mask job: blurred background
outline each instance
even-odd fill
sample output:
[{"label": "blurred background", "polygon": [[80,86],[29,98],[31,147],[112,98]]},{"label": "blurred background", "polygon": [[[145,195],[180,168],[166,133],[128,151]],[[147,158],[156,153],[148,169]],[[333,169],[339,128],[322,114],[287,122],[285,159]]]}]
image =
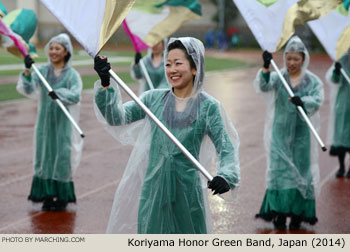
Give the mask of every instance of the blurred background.
[{"label": "blurred background", "polygon": [[[238,47],[243,48],[260,48],[246,23],[240,14],[232,0],[198,0],[202,7],[202,15],[199,20],[191,21],[184,24],[174,35],[175,37],[182,36],[192,36],[202,40],[206,43],[206,47],[215,49],[224,50],[234,49]],[[41,44],[45,44],[51,37],[61,32],[68,32],[60,23],[47,9],[39,0],[2,0],[8,11],[21,8],[32,9],[37,14],[38,24],[36,32],[32,38],[32,43],[40,47]],[[307,25],[296,27],[296,33],[304,42],[310,51],[315,52],[324,52],[322,47]],[[115,34],[107,44],[108,45],[131,46],[130,41],[121,25]]]}]

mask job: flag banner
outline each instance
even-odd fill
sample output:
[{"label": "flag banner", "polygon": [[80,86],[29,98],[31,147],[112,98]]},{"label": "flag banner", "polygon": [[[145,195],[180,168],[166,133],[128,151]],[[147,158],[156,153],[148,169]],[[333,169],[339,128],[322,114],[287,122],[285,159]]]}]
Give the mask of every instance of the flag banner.
[{"label": "flag banner", "polygon": [[6,8],[0,0],[0,18],[4,17],[8,13]]},{"label": "flag banner", "polygon": [[[197,0],[170,0],[166,1],[162,0],[149,0],[145,1],[137,1],[125,19],[129,31],[128,35],[133,36],[132,40],[140,42],[145,45],[140,48],[144,48],[146,44],[150,48],[155,45],[163,39],[169,36],[177,30],[184,23],[193,20],[199,19],[201,15],[201,7]],[[136,46],[135,50],[140,50]]]},{"label": "flag banner", "polygon": [[59,0],[61,1],[53,0],[40,0],[51,12],[55,16],[86,50],[90,56],[94,57],[101,51],[103,47],[115,32],[132,7],[136,0]]},{"label": "flag banner", "polygon": [[147,49],[150,46],[148,46],[144,43],[143,42],[137,35],[135,35],[132,33],[131,32],[124,18],[123,25],[124,29],[126,33],[130,38],[135,51],[135,52],[139,52]]},{"label": "flag banner", "polygon": [[246,22],[260,46],[264,50],[271,52],[276,52],[277,44],[282,34],[283,24],[285,16],[290,7],[299,0],[233,0]]},{"label": "flag banner", "polygon": [[310,20],[319,18],[325,15],[337,6],[337,4],[342,0],[312,0],[314,1],[300,0],[233,0],[262,49],[270,52],[274,52],[280,49],[289,39],[294,33],[294,26],[301,25]]},{"label": "flag banner", "polygon": [[[10,52],[19,57],[22,55],[26,55],[28,54],[28,50],[29,48],[20,36],[14,33],[0,17],[0,31],[2,43],[2,46],[8,50]],[[11,41],[7,40],[4,36],[5,36],[11,39]],[[15,46],[13,48],[12,44],[13,45]]]},{"label": "flag banner", "polygon": [[323,46],[326,51],[333,61],[338,61],[350,48],[350,17],[348,7],[349,9],[349,4],[345,5],[345,1],[344,4],[340,4],[332,11],[327,15],[320,19],[308,22],[309,26]]},{"label": "flag banner", "polygon": [[[35,31],[37,26],[37,18],[35,13],[33,10],[25,9],[17,9],[10,12],[2,18],[3,23],[2,26],[3,31],[7,30],[6,31],[9,35],[4,35],[1,40],[1,45],[9,52],[16,56],[20,57],[29,53],[33,57],[37,57],[36,50],[33,44],[29,42]],[[26,49],[26,53],[24,54],[23,47],[27,48]],[[7,28],[4,27],[5,24]]]},{"label": "flag banner", "polygon": [[307,22],[311,20],[316,20],[322,18],[330,12],[340,4],[343,2],[340,0],[300,0],[289,9],[284,20],[283,31],[280,39],[277,46],[277,50],[283,47],[283,46],[291,37],[295,31],[294,27],[299,25],[303,25]]}]

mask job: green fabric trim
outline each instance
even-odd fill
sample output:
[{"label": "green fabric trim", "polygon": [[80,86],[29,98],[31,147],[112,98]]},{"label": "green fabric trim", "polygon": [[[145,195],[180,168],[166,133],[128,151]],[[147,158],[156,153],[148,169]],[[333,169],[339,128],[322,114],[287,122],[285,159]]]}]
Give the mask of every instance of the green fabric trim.
[{"label": "green fabric trim", "polygon": [[267,84],[269,82],[270,78],[270,71],[265,73],[264,74],[261,70],[261,74],[264,79],[266,82]]},{"label": "green fabric trim", "polygon": [[260,210],[259,215],[268,215],[274,213],[281,213],[289,216],[293,215],[302,216],[307,219],[311,219],[316,218],[315,200],[305,199],[297,189],[276,190],[272,190],[266,189],[265,196]]},{"label": "green fabric trim", "polygon": [[196,1],[198,0],[168,0],[161,4],[159,4],[155,7],[162,7],[165,5],[178,7],[179,6],[187,7],[189,9],[193,12],[200,16],[202,15],[201,9],[201,5]]},{"label": "green fabric trim", "polygon": [[8,12],[6,8],[0,0],[0,13],[4,16],[8,14]]},{"label": "green fabric trim", "polygon": [[27,75],[29,76],[24,75],[24,71],[22,74],[22,76],[23,78],[30,82],[31,80],[31,74]]},{"label": "green fabric trim", "polygon": [[62,182],[51,179],[43,179],[36,176],[34,176],[33,179],[30,195],[29,194],[28,199],[33,201],[36,202],[40,202],[44,200],[45,198],[50,197],[57,197],[59,201],[60,200],[67,202],[76,202],[76,198],[75,194],[74,185],[72,181],[70,182]]},{"label": "green fabric trim", "polygon": [[267,7],[269,7],[269,6],[274,4],[275,3],[279,1],[280,0],[257,0],[258,2]]}]

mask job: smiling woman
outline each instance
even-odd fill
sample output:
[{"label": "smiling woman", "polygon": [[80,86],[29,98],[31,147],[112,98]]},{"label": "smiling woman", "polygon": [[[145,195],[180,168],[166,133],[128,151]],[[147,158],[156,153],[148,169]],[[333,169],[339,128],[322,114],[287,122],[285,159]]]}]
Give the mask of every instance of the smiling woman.
[{"label": "smiling woman", "polygon": [[221,194],[238,187],[240,178],[238,150],[239,142],[237,133],[227,116],[220,102],[204,92],[204,46],[200,41],[194,38],[171,38],[165,52],[166,75],[170,89],[155,89],[143,93],[140,99],[149,109],[205,168],[210,169],[212,162],[217,157],[216,168],[216,176],[208,183],[193,164],[163,132],[155,125],[138,105],[132,101],[123,104],[118,86],[109,79],[109,63],[105,57],[95,57],[95,69],[102,80],[95,83],[95,111],[98,119],[117,140],[125,144],[134,144],[134,149],[117,190],[107,229],[107,233],[207,233],[211,231],[210,214],[206,188],[208,187],[216,194]]},{"label": "smiling woman", "polygon": [[80,103],[80,99],[82,88],[82,82],[79,74],[70,65],[73,50],[70,39],[67,34],[59,34],[51,39],[45,48],[49,59],[49,63],[39,67],[39,70],[46,80],[51,84],[54,91],[49,92],[39,78],[37,73],[30,73],[31,66],[34,62],[28,54],[25,58],[25,70],[20,76],[17,86],[18,92],[30,98],[38,100],[38,113],[35,135],[34,174],[31,191],[28,199],[34,202],[43,202],[42,210],[49,211],[64,211],[68,203],[76,201],[73,179],[73,175],[79,163],[82,149],[82,142],[76,131],[72,129],[72,125],[66,116],[54,100],[59,99],[65,105],[75,121],[79,121]]}]

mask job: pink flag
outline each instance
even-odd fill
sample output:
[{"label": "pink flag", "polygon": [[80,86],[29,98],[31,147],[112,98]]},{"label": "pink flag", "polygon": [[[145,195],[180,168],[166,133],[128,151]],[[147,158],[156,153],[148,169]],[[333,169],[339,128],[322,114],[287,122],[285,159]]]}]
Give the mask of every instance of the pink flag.
[{"label": "pink flag", "polygon": [[21,37],[15,33],[3,22],[1,18],[0,19],[0,33],[3,35],[10,37],[13,41],[15,45],[24,57],[25,56],[29,53],[26,46],[25,43]]},{"label": "pink flag", "polygon": [[123,25],[124,29],[127,34],[130,38],[133,45],[135,51],[138,52],[142,51],[143,50],[147,50],[145,49],[149,48],[138,36],[132,33],[131,32],[129,28],[125,19],[124,18]]}]

